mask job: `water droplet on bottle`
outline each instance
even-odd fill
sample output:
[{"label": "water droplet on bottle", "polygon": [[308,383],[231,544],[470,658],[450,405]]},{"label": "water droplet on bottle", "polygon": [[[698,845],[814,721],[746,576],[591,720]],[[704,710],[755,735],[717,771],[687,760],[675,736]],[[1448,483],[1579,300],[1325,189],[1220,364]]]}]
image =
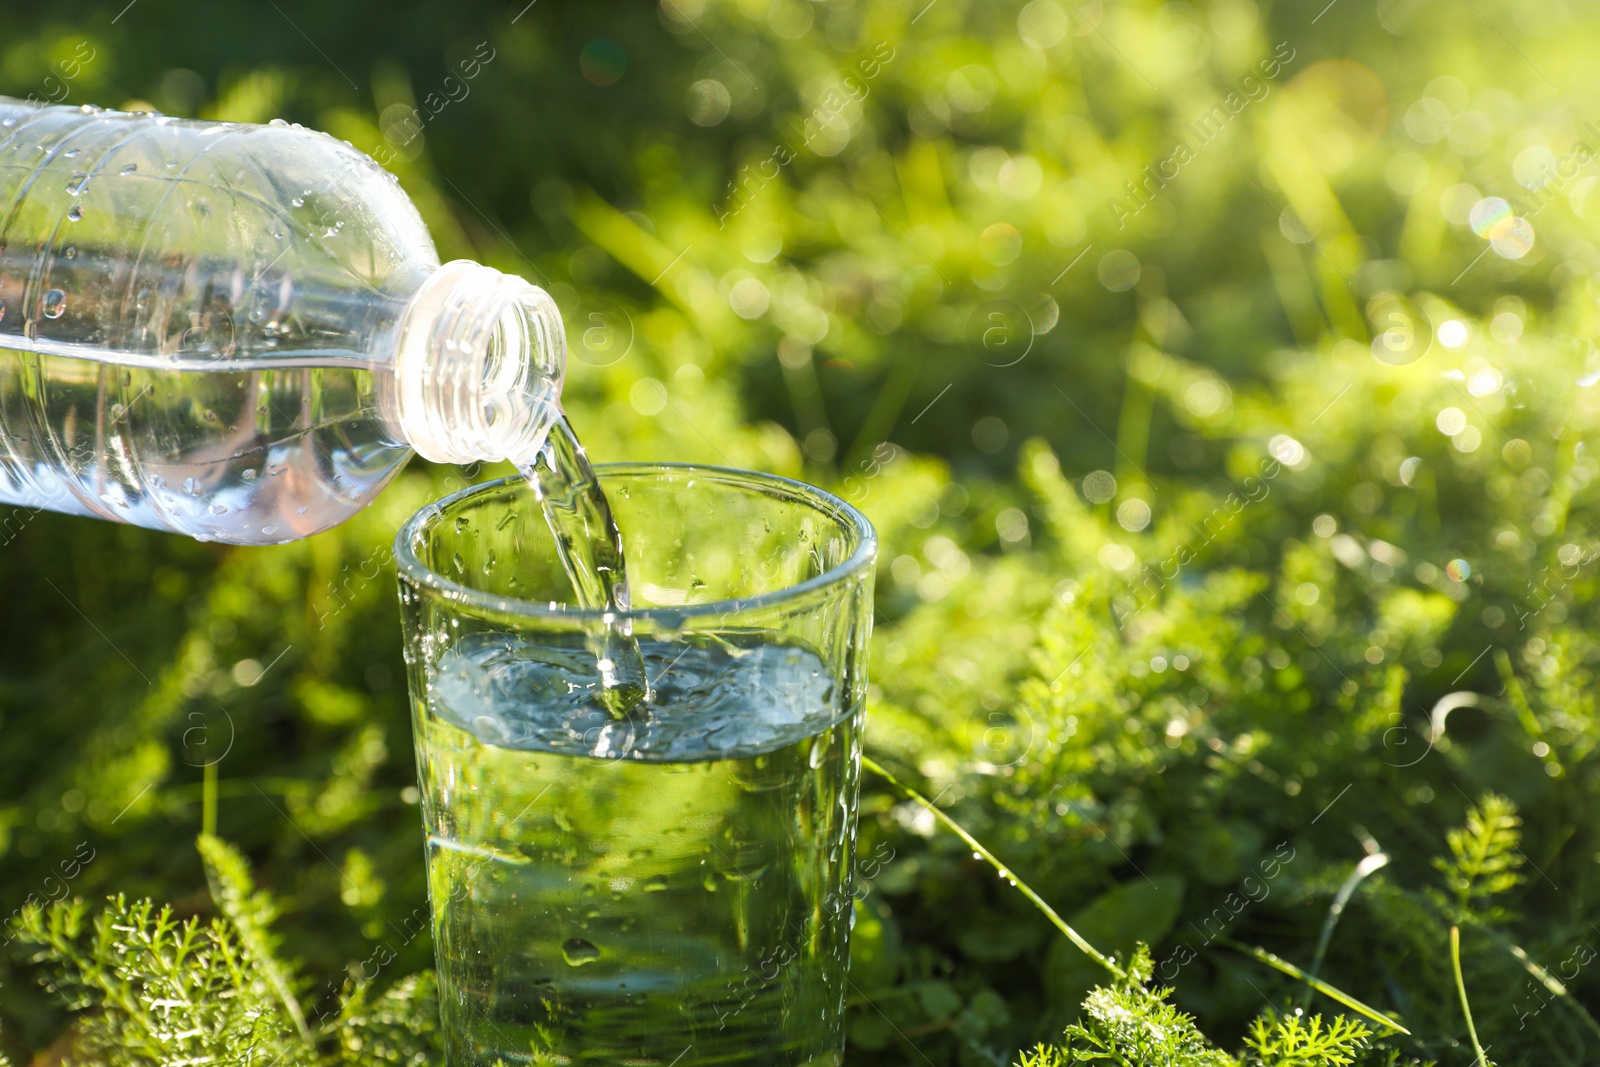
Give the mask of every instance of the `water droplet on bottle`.
[{"label": "water droplet on bottle", "polygon": [[183,485],[184,492],[194,496],[200,495],[201,489],[201,484],[195,477],[191,476],[186,479]]},{"label": "water droplet on bottle", "polygon": [[43,313],[47,318],[54,319],[60,318],[64,314],[66,303],[66,295],[61,289],[51,289],[45,293],[43,301]]},{"label": "water droplet on bottle", "polygon": [[171,159],[166,161],[166,168],[172,169],[177,167],[179,161],[176,159]]},{"label": "water droplet on bottle", "polygon": [[308,508],[304,506],[297,508],[295,515],[302,515],[307,514]]},{"label": "water droplet on bottle", "polygon": [[87,174],[79,174],[73,176],[69,181],[65,187],[66,191],[73,196],[79,195],[87,185],[89,179]]},{"label": "water droplet on bottle", "polygon": [[458,516],[455,521],[454,526],[456,534],[461,534],[466,532],[470,526],[470,519],[465,516]]},{"label": "water droplet on bottle", "polygon": [[6,309],[4,301],[0,301],[0,321],[3,321]]},{"label": "water droplet on bottle", "polygon": [[576,967],[591,963],[599,959],[601,955],[600,950],[590,942],[584,939],[575,937],[564,942],[562,946],[563,957],[569,965]]},{"label": "water droplet on bottle", "polygon": [[269,121],[268,125],[270,126],[287,127],[289,124],[287,120],[280,118],[274,118]]},{"label": "water droplet on bottle", "polygon": [[496,561],[495,554],[492,549],[488,553],[483,568],[484,574],[488,575],[492,574]]},{"label": "water droplet on bottle", "polygon": [[668,889],[668,880],[665,875],[658,874],[650,877],[645,882],[643,888],[645,892],[659,892]]},{"label": "water droplet on bottle", "polygon": [[709,893],[714,893],[717,889],[717,883],[713,876],[708,874],[703,881],[703,888]]},{"label": "water droplet on bottle", "polygon": [[120,168],[119,173],[124,176],[137,172],[137,164],[129,163]]},{"label": "water droplet on bottle", "polygon": [[255,468],[248,468],[243,471],[241,477],[247,481],[252,481],[256,479],[258,472]]},{"label": "water droplet on bottle", "polygon": [[259,322],[262,317],[261,309],[257,308],[251,310],[248,315],[249,322]]},{"label": "water droplet on bottle", "polygon": [[77,253],[75,246],[68,246],[64,251],[64,257],[68,259],[76,258],[75,257]]},{"label": "water droplet on bottle", "polygon": [[71,221],[77,221],[81,219],[83,215],[82,206],[74,205],[67,213],[67,218]]},{"label": "water droplet on bottle", "polygon": [[465,570],[465,561],[461,554],[458,552],[453,554],[452,562],[454,567],[458,574],[464,574]]},{"label": "water droplet on bottle", "polygon": [[226,514],[228,510],[226,506],[219,504],[215,504],[210,507],[209,510],[211,514],[220,516]]},{"label": "water droplet on bottle", "polygon": [[304,206],[304,199],[301,197],[295,197],[291,199],[291,206],[298,208]]},{"label": "water droplet on bottle", "polygon": [[276,533],[278,529],[275,525],[266,525],[268,526],[263,526],[261,531],[263,535],[272,535]]},{"label": "water droplet on bottle", "polygon": [[66,158],[74,158],[80,154],[80,150],[76,148],[67,150],[63,153]]}]

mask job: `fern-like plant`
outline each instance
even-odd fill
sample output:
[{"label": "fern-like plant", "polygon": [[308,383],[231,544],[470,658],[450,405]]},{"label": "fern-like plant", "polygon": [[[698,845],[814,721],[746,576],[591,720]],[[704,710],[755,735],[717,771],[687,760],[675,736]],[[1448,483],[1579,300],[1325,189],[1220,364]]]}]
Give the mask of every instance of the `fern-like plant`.
[{"label": "fern-like plant", "polygon": [[72,1050],[74,1058],[106,1067],[171,1067],[178,1064],[227,1064],[242,1067],[352,1067],[384,1063],[420,1067],[440,1061],[435,987],[431,972],[404,978],[378,996],[366,982],[349,985],[336,1015],[309,1026],[297,1001],[295,969],[279,957],[271,925],[279,910],[271,894],[254,886],[246,861],[230,846],[214,837],[202,837],[199,844],[214,901],[223,915],[209,922],[175,917],[171,908],[117,897],[96,913],[81,899],[27,907],[16,921],[16,940],[31,947],[45,986],[79,1012]]},{"label": "fern-like plant", "polygon": [[74,1052],[91,1061],[113,1067],[218,1062],[296,1067],[312,1064],[309,1047],[297,1039],[261,970],[253,965],[228,921],[177,920],[171,908],[117,897],[93,916],[83,900],[62,901],[45,908],[30,906],[19,916],[18,939],[35,946],[34,961],[44,966],[44,984],[80,1013]]},{"label": "fern-like plant", "polygon": [[1340,1016],[1326,1026],[1319,1015],[1307,1020],[1297,1014],[1283,1017],[1257,1016],[1244,1043],[1253,1057],[1253,1062],[1261,1067],[1345,1067],[1356,1062],[1361,1052],[1367,1047],[1371,1032],[1362,1022]]},{"label": "fern-like plant", "polygon": [[1465,826],[1446,832],[1450,858],[1436,858],[1433,863],[1443,873],[1447,887],[1453,895],[1453,904],[1459,915],[1491,920],[1504,913],[1492,899],[1508,892],[1521,882],[1521,822],[1514,803],[1499,794],[1488,793],[1468,809]]},{"label": "fern-like plant", "polygon": [[1263,1015],[1254,1020],[1241,1057],[1232,1056],[1212,1046],[1197,1029],[1192,1018],[1168,1003],[1171,989],[1149,987],[1153,967],[1147,946],[1140,944],[1128,966],[1125,980],[1093,990],[1083,1004],[1084,1018],[1067,1029],[1059,1046],[1040,1046],[1021,1056],[1018,1067],[1087,1067],[1094,1064],[1121,1067],[1350,1067],[1367,1050],[1371,1033],[1363,1023],[1340,1016],[1325,1025],[1321,1017]]}]

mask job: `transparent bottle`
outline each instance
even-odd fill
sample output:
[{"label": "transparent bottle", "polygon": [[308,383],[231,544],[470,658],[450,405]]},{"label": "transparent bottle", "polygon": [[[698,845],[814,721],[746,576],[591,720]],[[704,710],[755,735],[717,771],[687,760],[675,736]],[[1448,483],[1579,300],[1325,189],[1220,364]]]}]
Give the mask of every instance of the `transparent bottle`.
[{"label": "transparent bottle", "polygon": [[85,107],[40,107],[0,97],[0,503],[93,516],[234,544],[279,544],[330,528],[369,503],[414,451],[433,461],[460,463],[535,455],[558,411],[566,347],[559,313],[543,289],[469,260],[442,264],[420,216],[392,175],[347,143],[278,119],[269,125],[203,122]]}]

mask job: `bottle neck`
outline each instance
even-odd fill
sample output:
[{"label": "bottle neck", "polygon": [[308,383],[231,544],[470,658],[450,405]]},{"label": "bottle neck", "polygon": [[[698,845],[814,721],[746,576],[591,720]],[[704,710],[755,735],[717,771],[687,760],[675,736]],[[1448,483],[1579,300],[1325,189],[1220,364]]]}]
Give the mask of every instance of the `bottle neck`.
[{"label": "bottle neck", "polygon": [[408,300],[398,325],[391,386],[384,395],[385,416],[399,437],[425,458],[435,462],[461,464],[533,457],[558,414],[565,367],[565,336],[560,314],[549,294],[521,278],[466,260],[456,260],[437,268]]}]

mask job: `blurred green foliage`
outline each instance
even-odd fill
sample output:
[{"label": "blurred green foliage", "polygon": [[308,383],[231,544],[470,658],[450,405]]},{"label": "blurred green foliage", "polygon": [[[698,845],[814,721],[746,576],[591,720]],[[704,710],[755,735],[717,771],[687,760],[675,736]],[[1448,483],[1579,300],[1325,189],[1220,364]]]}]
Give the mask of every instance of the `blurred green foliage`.
[{"label": "blurred green foliage", "polygon": [[[1152,976],[1220,1047],[1271,1050],[1298,1038],[1249,1026],[1262,1011],[1337,1013],[1337,1004],[1234,947],[1262,947],[1405,1022],[1411,1038],[1374,1028],[1372,1061],[1472,1062],[1448,948],[1451,925],[1463,929],[1463,986],[1495,1063],[1583,1065],[1600,1056],[1600,970],[1587,964],[1600,937],[1594,507],[1598,245],[1596,12],[1577,4],[1380,0],[1376,5],[1076,0],[662,0],[661,4],[209,5],[140,0],[131,5],[63,2],[13,17],[0,48],[0,88],[9,94],[324,128],[387,161],[424,213],[445,258],[471,256],[547,285],[570,320],[572,418],[598,459],[705,460],[808,477],[861,504],[883,535],[868,741],[877,758],[945,808],[1103,950],[1152,946]],[[198,851],[204,765],[217,768],[217,833],[242,849],[282,909],[275,926],[308,1012],[327,1011],[355,975],[384,988],[431,965],[417,815],[388,543],[407,514],[464,478],[418,463],[362,517],[307,544],[243,551],[43,513],[0,515],[0,913],[53,896],[152,898],[205,921],[218,914]],[[962,843],[892,791],[868,785],[860,849],[873,863],[856,925],[848,1063],[1010,1064],[1020,1049],[1106,1024],[1078,1008],[1101,975]],[[50,1063],[70,1046],[69,1016],[19,951],[0,958],[0,1049]]]}]

